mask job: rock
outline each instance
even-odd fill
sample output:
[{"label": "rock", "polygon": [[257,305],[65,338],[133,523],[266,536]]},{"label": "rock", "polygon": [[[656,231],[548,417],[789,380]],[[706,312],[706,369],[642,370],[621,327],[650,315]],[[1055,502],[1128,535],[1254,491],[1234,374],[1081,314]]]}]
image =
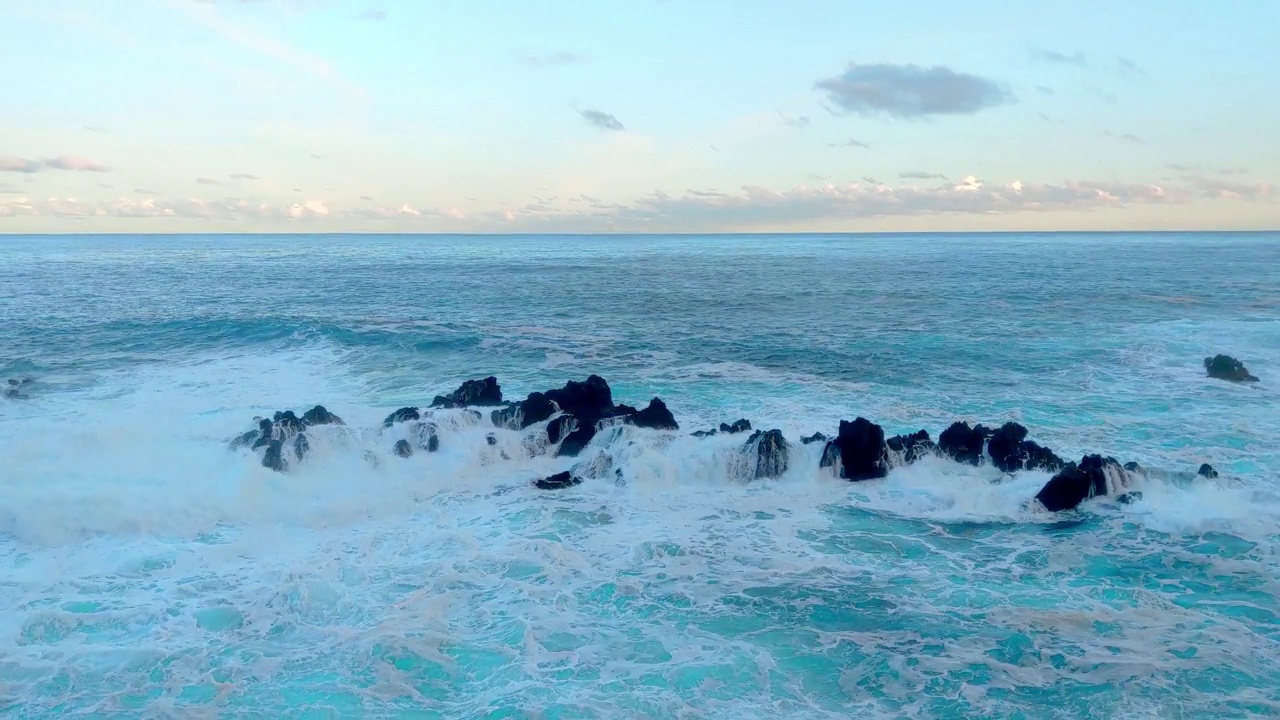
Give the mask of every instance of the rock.
[{"label": "rock", "polygon": [[491,446],[495,446],[497,443],[497,437],[492,433],[486,434],[486,441],[487,445]]},{"label": "rock", "polygon": [[434,423],[426,422],[419,422],[412,427],[411,433],[414,438],[417,447],[428,452],[437,452],[440,444],[437,427]]},{"label": "rock", "polygon": [[579,418],[585,422],[593,422],[609,415],[614,408],[610,386],[604,379],[597,375],[591,375],[583,382],[569,381],[562,389],[546,391],[545,396],[562,410]]},{"label": "rock", "polygon": [[256,450],[269,444],[273,438],[274,432],[274,425],[272,421],[264,418],[259,421],[259,429],[256,433],[257,438],[252,444],[251,449]]},{"label": "rock", "polygon": [[11,386],[16,387],[20,385],[20,381],[16,379],[8,379],[7,383]]},{"label": "rock", "polygon": [[955,422],[940,434],[938,448],[943,455],[958,462],[976,466],[980,464],[983,456],[984,442],[989,430],[980,424],[972,428],[965,422]]},{"label": "rock", "polygon": [[1143,493],[1138,491],[1128,492],[1121,494],[1116,497],[1116,501],[1121,504],[1130,504],[1143,500]]},{"label": "rock", "polygon": [[11,387],[6,390],[5,396],[9,398],[16,399],[29,399],[26,395],[21,393],[17,388]]},{"label": "rock", "polygon": [[552,444],[558,443],[578,427],[577,419],[571,415],[566,414],[558,417],[551,421],[547,427],[547,431],[548,441]]},{"label": "rock", "polygon": [[838,464],[840,460],[840,452],[838,447],[834,441],[829,441],[824,447],[822,456],[820,460],[820,468],[835,468]]},{"label": "rock", "polygon": [[570,472],[566,471],[533,482],[538,489],[549,490],[564,489],[581,483],[582,479],[572,476]]},{"label": "rock", "polygon": [[260,430],[251,430],[233,439],[230,443],[230,447],[233,449],[252,446],[260,437]]},{"label": "rock", "polygon": [[310,450],[310,444],[307,437],[304,433],[300,433],[294,437],[293,444],[293,450],[298,461],[302,461],[304,457]]},{"label": "rock", "polygon": [[328,411],[321,405],[317,405],[303,414],[301,421],[305,426],[330,425],[345,425],[342,419]]},{"label": "rock", "polygon": [[801,438],[801,442],[806,445],[818,442],[825,442],[829,439],[822,432],[817,432],[812,435],[807,437],[803,436]]},{"label": "rock", "polygon": [[731,424],[722,423],[719,427],[719,432],[733,434],[750,431],[752,427],[749,421],[745,419],[740,419]]},{"label": "rock", "polygon": [[446,396],[437,396],[433,401],[431,407],[452,408],[474,406],[494,406],[502,404],[502,393],[496,377],[491,376],[480,380],[466,380],[458,389]]},{"label": "rock", "polygon": [[523,401],[504,408],[500,408],[491,412],[491,420],[495,426],[516,429],[524,429],[548,419],[558,411],[555,406],[546,395],[540,392],[533,392]]},{"label": "rock", "polygon": [[1145,470],[1136,462],[1131,461],[1123,464],[1123,469],[1131,474],[1145,474]]},{"label": "rock", "polygon": [[283,451],[283,442],[279,440],[271,440],[267,445],[261,463],[263,466],[278,472],[284,472],[287,468],[287,461],[284,456]]},{"label": "rock", "polygon": [[655,396],[646,408],[635,413],[631,417],[631,421],[638,427],[673,431],[678,430],[679,426],[671,412],[662,400]]},{"label": "rock", "polygon": [[1025,439],[1028,433],[1026,428],[1016,423],[1010,422],[991,433],[987,446],[987,451],[996,467],[1005,472],[1015,472],[1022,469],[1056,471],[1062,469],[1064,462],[1049,449]]},{"label": "rock", "polygon": [[413,453],[413,449],[409,442],[404,439],[400,439],[393,445],[393,453],[398,456],[404,458],[410,457]]},{"label": "rock", "polygon": [[854,422],[841,421],[838,436],[833,442],[839,453],[841,477],[854,481],[859,481],[886,477],[888,471],[885,440],[883,428],[859,416]]},{"label": "rock", "polygon": [[301,432],[304,428],[301,420],[295,415],[292,410],[274,413],[273,422],[276,428],[280,430],[284,435],[289,436]]},{"label": "rock", "polygon": [[1212,479],[1219,477],[1219,472],[1209,464],[1205,463],[1200,466],[1197,472],[1199,476]]},{"label": "rock", "polygon": [[1079,464],[1069,463],[1048,481],[1035,498],[1047,509],[1054,512],[1076,508],[1083,501],[1092,497],[1107,495],[1116,487],[1123,484],[1123,467],[1113,458],[1096,455],[1085,456]]},{"label": "rock", "polygon": [[383,426],[388,428],[398,423],[419,420],[420,416],[419,408],[413,407],[403,407],[391,413],[384,421]]},{"label": "rock", "polygon": [[597,429],[594,424],[590,425],[581,424],[564,438],[558,447],[556,455],[562,457],[577,457],[587,446],[597,433]]},{"label": "rock", "polygon": [[691,436],[700,438],[713,436],[717,434],[717,430],[713,429],[708,430],[701,430],[690,433]]},{"label": "rock", "polygon": [[754,452],[754,478],[776,478],[785,473],[788,467],[789,453],[788,445],[781,431],[777,429],[773,429],[766,432],[758,431],[752,434],[745,444],[743,448]]},{"label": "rock", "polygon": [[886,447],[898,456],[906,464],[914,463],[936,448],[927,431],[921,430],[913,434],[896,436],[886,441]]},{"label": "rock", "polygon": [[1204,365],[1210,377],[1235,382],[1257,382],[1259,379],[1251,374],[1241,362],[1229,356],[1220,354],[1210,358],[1205,358]]}]

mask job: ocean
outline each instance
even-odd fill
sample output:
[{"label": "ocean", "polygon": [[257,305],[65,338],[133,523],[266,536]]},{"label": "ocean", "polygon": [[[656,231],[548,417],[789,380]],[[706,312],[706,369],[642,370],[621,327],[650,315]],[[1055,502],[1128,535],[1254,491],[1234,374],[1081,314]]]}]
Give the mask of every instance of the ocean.
[{"label": "ocean", "polygon": [[[896,717],[1101,718],[1276,717],[1280,701],[1280,233],[637,236],[0,236],[0,382],[17,379],[25,399],[0,397],[0,715],[5,717],[794,718]],[[1008,473],[931,456],[876,480],[849,483],[818,467],[822,447],[798,439],[861,415],[896,433],[927,429],[934,438],[952,421],[1025,424],[1032,438],[1071,460],[1095,452],[1167,472],[1139,484],[1137,503],[1095,497],[1076,510],[1051,514],[1032,501],[1050,472]],[[597,374],[608,380],[616,401],[640,406],[660,396],[681,425],[678,433],[628,427],[592,440],[617,471],[559,491],[530,484],[576,462],[547,452],[542,424],[520,432],[440,411],[439,451],[396,457],[383,417],[490,375],[515,400]],[[319,402],[347,423],[312,435],[310,454],[281,474],[228,442],[277,410],[304,411]],[[792,448],[788,471],[770,480],[742,475],[741,436],[689,434],[740,418],[781,431]],[[1262,381],[1241,385],[1207,378],[1203,359],[1219,352],[1241,359]],[[1207,461],[1220,477],[1193,475]]]}]

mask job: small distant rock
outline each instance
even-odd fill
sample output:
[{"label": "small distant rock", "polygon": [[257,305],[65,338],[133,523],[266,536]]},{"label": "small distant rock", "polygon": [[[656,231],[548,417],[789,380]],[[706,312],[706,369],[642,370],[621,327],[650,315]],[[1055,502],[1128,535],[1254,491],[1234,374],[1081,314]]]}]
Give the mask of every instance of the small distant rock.
[{"label": "small distant rock", "polygon": [[496,377],[491,376],[480,380],[466,380],[458,389],[446,396],[438,396],[433,400],[432,407],[455,408],[473,406],[494,406],[502,404],[502,393]]},{"label": "small distant rock", "polygon": [[670,410],[661,399],[655,397],[650,402],[648,406],[632,415],[632,422],[639,427],[661,430],[678,430],[679,426]]},{"label": "small distant rock", "polygon": [[1134,491],[1121,494],[1116,497],[1116,501],[1122,504],[1132,504],[1143,499],[1143,493],[1139,491]]},{"label": "small distant rock", "polygon": [[1197,472],[1199,476],[1211,479],[1219,477],[1218,471],[1209,464],[1205,463],[1200,466]]},{"label": "small distant rock", "polygon": [[933,452],[936,448],[927,431],[921,430],[909,435],[900,435],[889,439],[886,443],[886,447],[898,455],[904,463],[910,464],[915,462],[929,453]]},{"label": "small distant rock", "polygon": [[719,432],[733,434],[750,431],[752,430],[751,423],[745,419],[739,419],[731,424],[723,423],[719,426]]},{"label": "small distant rock", "polygon": [[939,451],[944,455],[958,462],[976,466],[980,464],[983,457],[985,439],[990,431],[981,424],[971,428],[967,422],[955,422],[940,434],[938,444]]},{"label": "small distant rock", "polygon": [[570,472],[566,471],[533,482],[536,488],[546,490],[554,490],[567,488],[582,483],[581,479],[573,476]]},{"label": "small distant rock", "polygon": [[1256,382],[1260,379],[1251,374],[1239,360],[1226,355],[1219,354],[1211,358],[1205,358],[1204,365],[1210,377],[1235,382]]},{"label": "small distant rock", "polygon": [[801,439],[802,444],[808,445],[818,442],[826,442],[829,438],[819,431],[810,436],[802,436]]},{"label": "small distant rock", "polygon": [[394,454],[402,458],[407,458],[413,455],[413,449],[410,443],[404,439],[399,439],[394,445],[393,450]]},{"label": "small distant rock", "polygon": [[398,423],[416,420],[420,420],[420,413],[418,407],[403,407],[391,413],[384,421],[383,426],[388,428]]},{"label": "small distant rock", "polygon": [[341,418],[330,412],[321,405],[317,405],[303,414],[301,420],[304,425],[312,426],[323,425],[343,425],[345,424]]},{"label": "small distant rock", "polygon": [[775,478],[784,474],[788,468],[789,456],[788,445],[781,431],[777,429],[773,429],[766,432],[756,431],[743,446],[749,451],[754,450],[755,459],[753,476],[757,479],[766,478]]}]

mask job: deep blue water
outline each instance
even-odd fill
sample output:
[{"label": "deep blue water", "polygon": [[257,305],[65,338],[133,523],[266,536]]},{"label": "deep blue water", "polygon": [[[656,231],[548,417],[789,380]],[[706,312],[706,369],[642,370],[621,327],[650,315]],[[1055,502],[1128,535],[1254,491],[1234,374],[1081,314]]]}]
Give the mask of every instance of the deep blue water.
[{"label": "deep blue water", "polygon": [[[0,715],[351,717],[1255,717],[1280,715],[1280,233],[833,236],[449,237],[370,236],[0,237],[0,379],[33,377],[25,399],[0,403]],[[735,438],[693,439],[686,432],[742,417],[795,439],[861,414],[895,432],[942,429],[953,420],[1025,423],[1035,439],[1069,458],[1096,451],[1174,473],[1146,483],[1133,506],[1100,499],[1056,517],[1029,502],[1048,475],[966,467],[934,458],[857,485],[818,470],[817,447],[799,447],[786,476],[769,482],[739,478]],[[661,395],[681,422],[680,434],[633,430],[603,449],[625,476],[548,494],[527,484],[570,463],[543,455],[515,431],[446,423],[439,453],[394,458],[380,419],[474,378],[496,374],[510,398],[593,374],[608,378],[618,399],[637,405]],[[347,430],[315,439],[313,457],[282,476],[226,444],[259,414],[320,403],[347,420]],[[1246,387],[1207,379],[1201,361],[1219,351],[1241,358],[1263,381]],[[1215,481],[1187,476],[1204,461],[1222,471]]]}]

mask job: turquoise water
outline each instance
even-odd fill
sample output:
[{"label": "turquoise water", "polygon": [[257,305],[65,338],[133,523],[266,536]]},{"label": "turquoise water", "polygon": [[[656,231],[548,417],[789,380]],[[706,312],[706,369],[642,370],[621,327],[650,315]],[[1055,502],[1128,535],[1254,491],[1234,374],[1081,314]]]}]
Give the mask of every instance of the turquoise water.
[{"label": "turquoise water", "polygon": [[[1280,234],[645,237],[0,237],[0,379],[32,377],[27,400],[0,401],[0,716],[669,718],[880,717],[1255,717],[1280,715]],[[953,420],[1018,421],[1065,458],[1099,451],[1176,474],[1147,481],[1133,506],[1098,500],[1054,517],[1028,504],[1048,475],[964,467],[934,457],[873,482],[850,484],[817,470],[819,446],[803,446],[782,479],[748,482],[737,475],[735,438],[694,439],[683,433],[742,417],[795,439],[863,414],[890,431],[940,430]],[[388,412],[494,373],[512,398],[596,373],[608,378],[618,400],[638,405],[659,394],[682,423],[679,435],[637,430],[596,438],[624,475],[549,494],[527,484],[569,465],[532,451],[518,432],[446,423],[439,453],[396,459],[379,424]],[[289,474],[273,474],[225,444],[258,414],[321,403],[344,418],[348,428],[313,438],[314,454]],[[1201,359],[1220,351],[1240,357],[1263,382],[1242,387],[1205,379]],[[1203,461],[1222,471],[1215,481],[1182,476]]]}]

